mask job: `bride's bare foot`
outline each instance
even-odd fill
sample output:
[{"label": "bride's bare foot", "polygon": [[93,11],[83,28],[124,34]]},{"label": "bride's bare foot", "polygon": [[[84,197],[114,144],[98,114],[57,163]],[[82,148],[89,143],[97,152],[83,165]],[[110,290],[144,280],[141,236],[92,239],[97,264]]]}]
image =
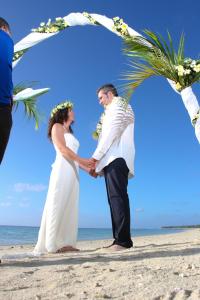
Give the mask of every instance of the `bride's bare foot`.
[{"label": "bride's bare foot", "polygon": [[68,246],[70,247],[70,251],[81,251],[79,249],[72,246]]},{"label": "bride's bare foot", "polygon": [[65,246],[61,248],[56,251],[56,253],[61,253],[73,251],[78,251],[80,250],[72,246]]}]

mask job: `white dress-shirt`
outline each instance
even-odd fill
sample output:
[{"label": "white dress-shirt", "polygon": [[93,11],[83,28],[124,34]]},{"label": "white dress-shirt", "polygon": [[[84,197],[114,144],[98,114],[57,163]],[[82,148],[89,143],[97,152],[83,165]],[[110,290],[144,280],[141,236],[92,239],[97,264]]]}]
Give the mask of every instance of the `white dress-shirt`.
[{"label": "white dress-shirt", "polygon": [[101,133],[99,137],[97,148],[92,156],[94,159],[98,160],[96,168],[96,172],[103,175],[103,168],[110,164],[113,161],[118,158],[123,158],[126,162],[127,166],[129,170],[129,178],[134,177],[134,159],[135,155],[134,138],[134,113],[129,103],[128,106],[123,98],[119,97],[114,97],[111,103],[105,107],[105,114],[103,118],[102,129]]}]

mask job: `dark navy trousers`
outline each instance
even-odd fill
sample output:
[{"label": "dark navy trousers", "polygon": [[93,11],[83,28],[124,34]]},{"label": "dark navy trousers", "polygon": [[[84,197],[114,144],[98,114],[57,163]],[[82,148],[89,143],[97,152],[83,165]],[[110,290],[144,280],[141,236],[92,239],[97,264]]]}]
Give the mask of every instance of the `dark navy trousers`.
[{"label": "dark navy trousers", "polygon": [[113,244],[117,244],[127,248],[133,247],[133,243],[131,239],[130,226],[130,214],[129,199],[127,191],[128,181],[128,176],[129,170],[124,159],[122,158],[117,158],[107,166],[104,169],[104,173],[107,191],[108,201],[110,208],[112,224],[113,236],[114,240]]}]

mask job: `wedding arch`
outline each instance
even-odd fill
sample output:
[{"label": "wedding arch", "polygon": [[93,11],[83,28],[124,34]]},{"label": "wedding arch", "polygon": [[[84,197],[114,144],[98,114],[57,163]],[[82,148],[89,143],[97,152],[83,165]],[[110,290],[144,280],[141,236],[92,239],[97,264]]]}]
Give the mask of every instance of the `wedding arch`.
[{"label": "wedding arch", "polygon": [[[15,67],[20,61],[25,53],[35,45],[47,39],[56,35],[63,30],[71,27],[79,25],[83,26],[85,25],[102,26],[109,30],[115,34],[122,38],[133,37],[141,37],[143,36],[130,27],[121,19],[119,17],[109,18],[105,16],[97,14],[90,14],[86,12],[81,13],[71,13],[63,18],[59,17],[52,21],[50,18],[47,23],[42,22],[38,28],[32,30],[32,32],[26,36],[15,45],[14,50],[13,67]],[[192,90],[192,86],[188,86],[179,92],[177,88],[177,82],[168,81],[175,92],[179,93],[182,99],[184,105],[188,113],[195,130],[196,138],[200,144],[200,107],[197,99],[195,95]],[[19,93],[15,94],[14,98],[19,100],[29,98],[32,94],[36,96],[49,90],[47,89],[34,90],[29,88],[22,88]],[[146,46],[151,47],[151,45],[147,43]],[[200,72],[200,69],[197,71]]]}]

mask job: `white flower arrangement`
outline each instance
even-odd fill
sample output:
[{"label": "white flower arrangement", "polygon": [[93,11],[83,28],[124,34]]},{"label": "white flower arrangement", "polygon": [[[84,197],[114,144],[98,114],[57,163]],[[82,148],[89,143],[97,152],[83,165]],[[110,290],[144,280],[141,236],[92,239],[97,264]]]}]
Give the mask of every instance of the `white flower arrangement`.
[{"label": "white flower arrangement", "polygon": [[53,118],[56,113],[60,110],[65,109],[67,108],[72,110],[73,108],[73,103],[69,101],[64,101],[66,102],[63,102],[57,105],[57,106],[52,109],[51,114],[51,118]]},{"label": "white flower arrangement", "polygon": [[175,66],[175,69],[177,73],[179,79],[176,84],[175,86],[178,91],[180,91],[184,89],[185,87],[190,86],[195,82],[197,77],[199,77],[200,71],[200,60],[193,60],[190,58],[186,58],[183,63],[183,65],[179,65]]},{"label": "white flower arrangement", "polygon": [[128,25],[125,23],[124,23],[123,19],[121,19],[118,17],[114,17],[113,20],[114,23],[113,30],[119,33],[120,33],[121,36],[129,36],[128,29]]},{"label": "white flower arrangement", "polygon": [[197,121],[200,117],[200,109],[192,120],[192,125],[195,127]]},{"label": "white flower arrangement", "polygon": [[68,24],[63,18],[59,17],[58,18],[57,17],[53,23],[50,18],[46,24],[44,23],[46,22],[41,22],[39,27],[35,29],[32,29],[32,32],[45,33],[55,33],[60,31],[70,26]]},{"label": "white flower arrangement", "polygon": [[24,54],[28,49],[29,48],[15,52],[13,58],[13,62],[17,60],[22,56],[24,55]]},{"label": "white flower arrangement", "polygon": [[92,24],[97,25],[101,25],[93,18],[92,17],[88,12],[83,12],[82,15],[87,18],[90,22]]}]

